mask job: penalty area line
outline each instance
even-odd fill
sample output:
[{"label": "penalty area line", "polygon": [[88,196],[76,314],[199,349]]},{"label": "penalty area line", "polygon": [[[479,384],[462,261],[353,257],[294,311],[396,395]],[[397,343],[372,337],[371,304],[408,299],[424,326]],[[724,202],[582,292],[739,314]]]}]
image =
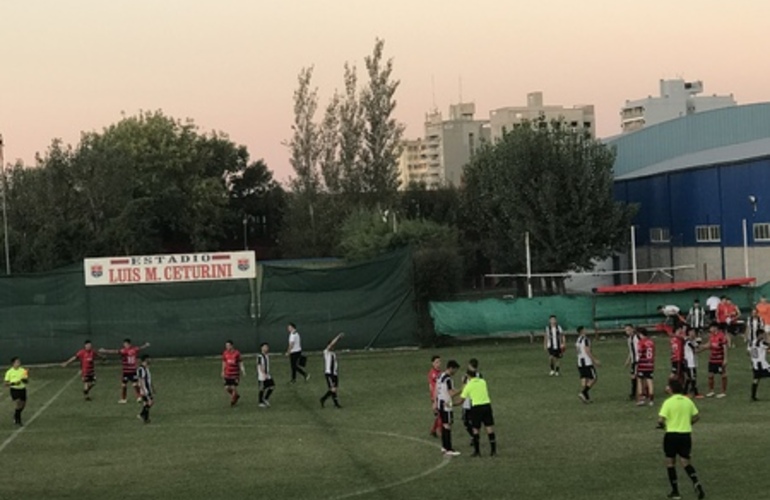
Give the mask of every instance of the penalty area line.
[{"label": "penalty area line", "polygon": [[[28,421],[26,425],[30,425],[65,391],[76,379],[80,377],[80,373],[76,373],[74,377],[67,381],[63,387],[56,393],[36,412],[33,415]],[[27,427],[26,426],[19,428],[10,435],[0,446],[0,453],[18,437]]]}]

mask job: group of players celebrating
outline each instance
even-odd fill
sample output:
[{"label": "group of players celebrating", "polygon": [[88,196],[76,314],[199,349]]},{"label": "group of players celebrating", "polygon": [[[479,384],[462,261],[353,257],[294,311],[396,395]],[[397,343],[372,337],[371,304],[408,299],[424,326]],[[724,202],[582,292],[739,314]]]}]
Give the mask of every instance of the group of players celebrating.
[{"label": "group of players celebrating", "polygon": [[431,360],[431,368],[428,374],[428,382],[434,419],[430,432],[431,436],[441,438],[442,442],[441,452],[447,457],[457,456],[461,454],[453,447],[452,434],[452,426],[454,419],[453,408],[455,404],[462,404],[462,420],[464,427],[470,438],[470,443],[473,449],[472,457],[480,457],[480,429],[484,425],[490,446],[490,456],[496,456],[497,452],[496,435],[494,429],[494,418],[487,384],[479,371],[479,361],[474,358],[469,360],[460,388],[455,388],[453,378],[461,366],[456,360],[449,360],[443,370],[441,357],[435,354]]}]

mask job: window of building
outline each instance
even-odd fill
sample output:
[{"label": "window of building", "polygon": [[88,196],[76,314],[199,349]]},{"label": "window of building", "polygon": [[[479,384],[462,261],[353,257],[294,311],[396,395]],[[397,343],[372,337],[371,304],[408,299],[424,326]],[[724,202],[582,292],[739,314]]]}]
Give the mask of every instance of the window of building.
[{"label": "window of building", "polygon": [[591,128],[591,122],[584,122],[583,124],[584,128]]},{"label": "window of building", "polygon": [[668,243],[671,241],[669,228],[650,228],[650,239],[651,243]]},{"label": "window of building", "polygon": [[753,237],[754,241],[770,241],[770,223],[754,223],[753,226]]},{"label": "window of building", "polygon": [[695,227],[696,235],[696,241],[701,243],[712,242],[721,242],[721,227],[718,225],[702,225]]}]

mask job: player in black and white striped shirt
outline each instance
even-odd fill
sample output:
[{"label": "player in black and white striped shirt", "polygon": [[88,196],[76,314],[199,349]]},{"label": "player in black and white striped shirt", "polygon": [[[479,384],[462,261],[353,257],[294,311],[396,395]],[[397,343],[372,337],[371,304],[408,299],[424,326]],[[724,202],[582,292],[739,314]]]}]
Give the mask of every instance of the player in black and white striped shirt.
[{"label": "player in black and white striped shirt", "polygon": [[758,333],[765,331],[765,325],[758,313],[757,309],[753,309],[750,316],[746,322],[746,328],[744,336],[746,342],[749,347],[755,343]]},{"label": "player in black and white striped shirt", "polygon": [[336,344],[345,334],[340,333],[328,343],[327,347],[323,350],[324,362],[324,371],[328,389],[324,396],[319,399],[323,408],[327,399],[331,397],[336,408],[341,408],[338,399],[338,367],[337,354],[334,350]]},{"label": "player in black and white striped shirt", "polygon": [[273,391],[275,385],[270,370],[269,347],[269,343],[262,343],[260,346],[260,351],[257,355],[257,374],[259,390],[259,407],[265,408],[270,406],[269,399]]},{"label": "player in black and white striped shirt", "polygon": [[562,328],[558,323],[556,315],[550,315],[548,324],[545,328],[544,343],[544,348],[549,355],[550,369],[550,376],[560,376],[560,359],[562,358],[565,346],[565,336]]},{"label": "player in black and white striped shirt", "polygon": [[137,378],[143,405],[141,412],[138,416],[145,424],[150,422],[149,414],[154,402],[154,391],[151,374],[149,367],[150,361],[150,356],[146,354],[141,356],[141,363],[137,371]]},{"label": "player in black and white striped shirt", "polygon": [[699,335],[706,327],[706,310],[701,305],[698,299],[695,299],[692,306],[689,311],[686,319],[688,326],[695,329]]},{"label": "player in black and white striped shirt", "polygon": [[630,366],[631,390],[629,397],[629,400],[636,401],[637,397],[637,365],[639,358],[638,346],[640,338],[639,334],[636,329],[632,324],[626,324],[624,328],[626,334],[628,338],[627,341],[629,354],[628,354],[625,366]]}]

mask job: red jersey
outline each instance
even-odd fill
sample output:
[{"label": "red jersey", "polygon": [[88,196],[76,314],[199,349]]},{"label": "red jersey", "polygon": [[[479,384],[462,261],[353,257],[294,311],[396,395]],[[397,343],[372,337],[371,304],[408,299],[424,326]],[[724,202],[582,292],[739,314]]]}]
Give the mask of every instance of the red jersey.
[{"label": "red jersey", "polygon": [[122,370],[124,375],[134,375],[137,370],[137,354],[139,353],[140,349],[134,346],[131,346],[122,348],[118,351],[121,357],[122,366]]},{"label": "red jersey", "polygon": [[432,400],[435,395],[435,389],[437,381],[443,371],[431,368],[428,374],[428,379],[430,390]]},{"label": "red jersey", "polygon": [[91,350],[81,349],[75,355],[79,360],[81,364],[81,372],[82,376],[93,376],[95,372],[95,367],[94,362],[95,352],[92,348]]},{"label": "red jersey", "polygon": [[684,344],[685,340],[683,336],[677,335],[670,335],[671,357],[671,362],[683,362],[684,358]]},{"label": "red jersey", "polygon": [[225,350],[222,355],[222,359],[224,363],[224,378],[229,379],[235,379],[239,378],[240,374],[241,355],[239,351],[235,349],[231,350]]},{"label": "red jersey", "polygon": [[638,350],[639,356],[637,366],[637,370],[641,372],[650,372],[654,371],[655,347],[654,341],[649,338],[641,338],[638,343]]},{"label": "red jersey", "polygon": [[716,320],[718,323],[727,324],[735,322],[739,315],[737,306],[734,304],[726,304],[720,303],[717,308],[716,315]]},{"label": "red jersey", "polygon": [[712,364],[722,365],[724,363],[725,355],[725,351],[727,344],[727,340],[724,332],[720,331],[709,336],[709,346],[710,350],[709,363]]}]

